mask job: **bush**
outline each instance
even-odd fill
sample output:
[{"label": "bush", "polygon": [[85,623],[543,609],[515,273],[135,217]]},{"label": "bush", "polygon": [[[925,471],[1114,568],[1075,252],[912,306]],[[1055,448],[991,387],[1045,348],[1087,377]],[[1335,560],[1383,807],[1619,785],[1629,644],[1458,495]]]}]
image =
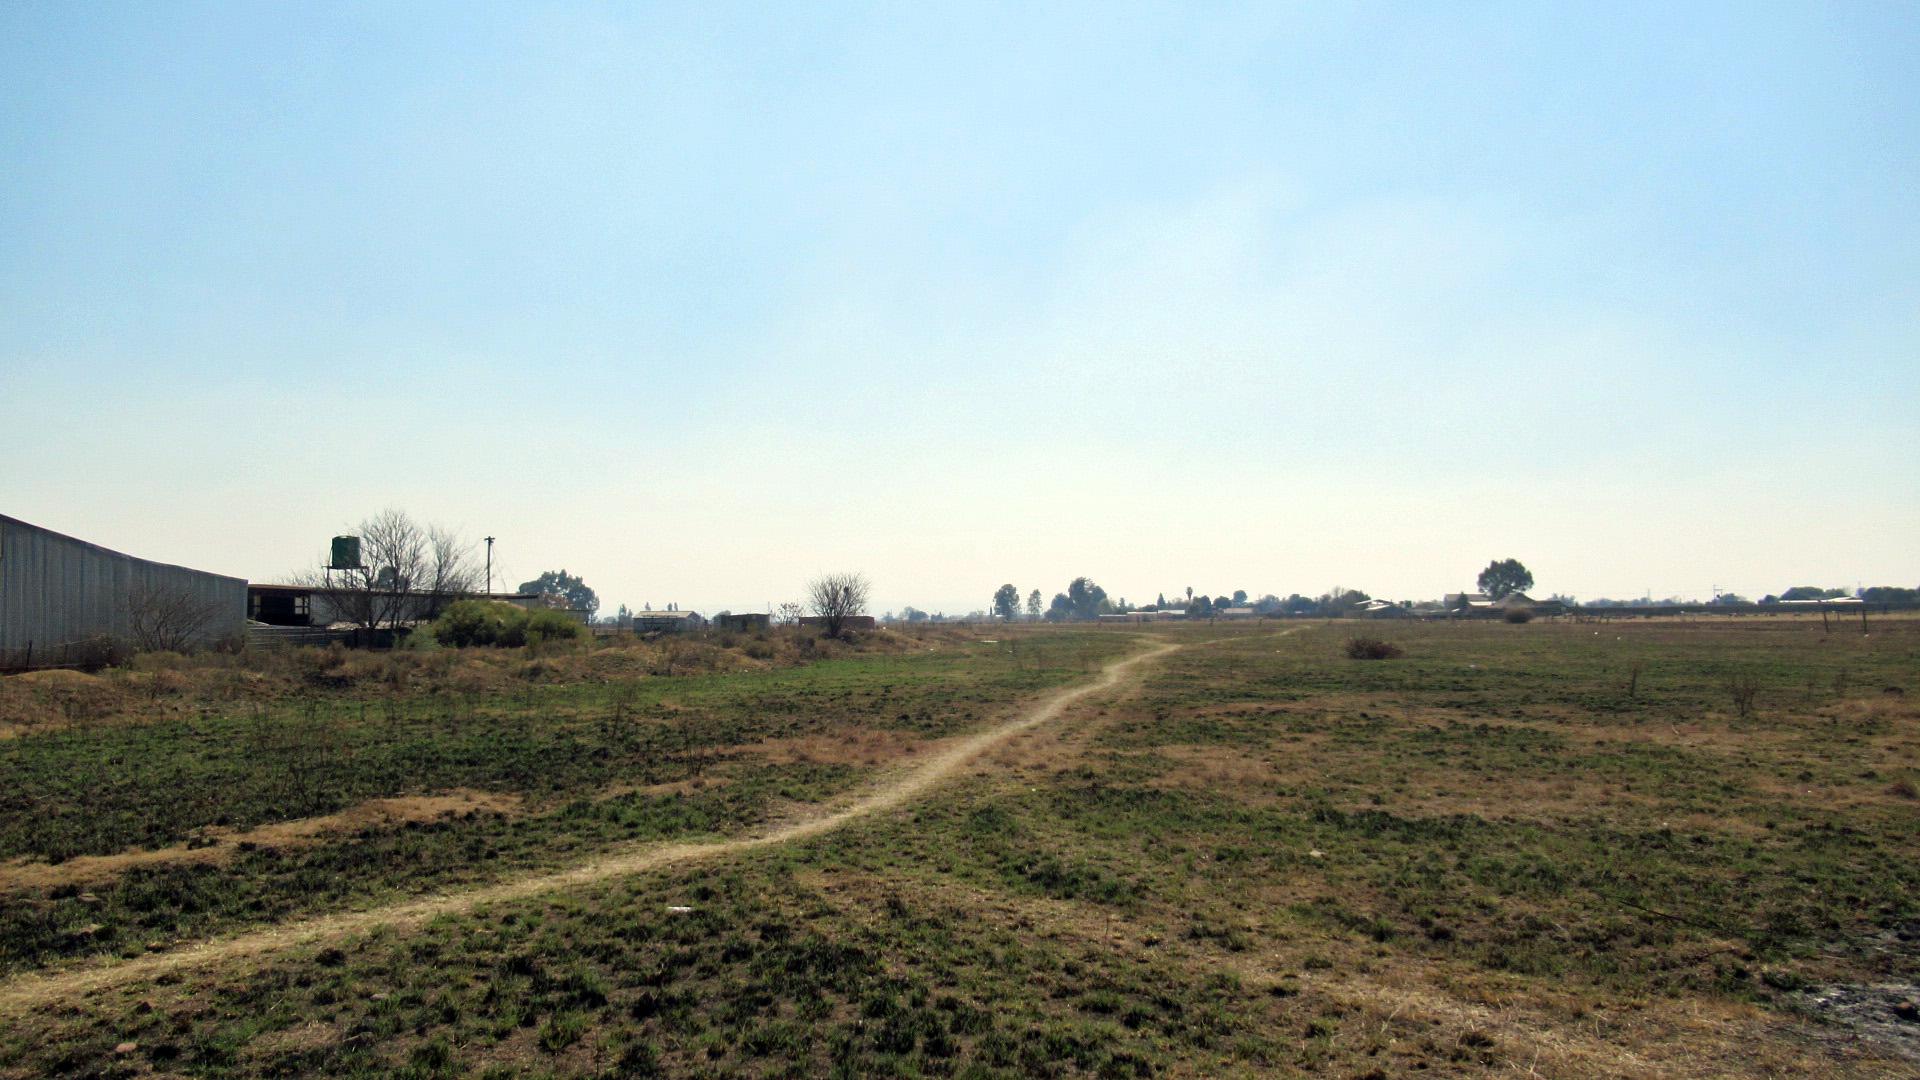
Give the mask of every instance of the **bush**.
[{"label": "bush", "polygon": [[450,605],[431,626],[432,637],[442,644],[458,647],[490,646],[511,647],[578,640],[586,636],[586,628],[558,610],[528,611],[514,605],[498,601],[464,600]]},{"label": "bush", "polygon": [[1366,637],[1353,637],[1346,643],[1346,653],[1349,658],[1358,659],[1378,660],[1398,658],[1403,655],[1403,650],[1396,645],[1383,640]]},{"label": "bush", "polygon": [[1745,671],[1729,671],[1722,676],[1722,687],[1729,695],[1739,718],[1744,719],[1750,716],[1753,711],[1755,698],[1760,687],[1760,681],[1753,673]]},{"label": "bush", "polygon": [[525,611],[513,605],[498,601],[462,600],[448,606],[431,625],[432,636],[443,645],[463,647],[522,644],[528,617]]},{"label": "bush", "polygon": [[1524,624],[1530,622],[1534,616],[1533,609],[1524,607],[1508,608],[1504,614],[1505,622],[1512,624]]},{"label": "bush", "polygon": [[561,612],[552,610],[537,610],[526,616],[523,631],[524,641],[531,645],[560,641],[574,641],[585,637],[587,632],[584,626]]}]

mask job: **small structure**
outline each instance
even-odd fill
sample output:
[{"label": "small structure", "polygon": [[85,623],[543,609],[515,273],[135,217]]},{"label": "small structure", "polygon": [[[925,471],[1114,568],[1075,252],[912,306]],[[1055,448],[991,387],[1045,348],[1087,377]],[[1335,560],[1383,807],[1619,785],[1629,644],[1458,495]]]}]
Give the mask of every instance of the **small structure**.
[{"label": "small structure", "polygon": [[713,621],[716,629],[724,631],[745,632],[764,632],[771,627],[771,616],[765,613],[750,613],[728,613],[716,616]]},{"label": "small structure", "polygon": [[1355,610],[1356,615],[1363,618],[1382,619],[1409,618],[1414,615],[1410,608],[1385,599],[1371,599],[1358,606]]},{"label": "small structure", "polygon": [[1215,610],[1213,617],[1217,619],[1236,620],[1254,619],[1258,617],[1258,613],[1253,607],[1247,606],[1229,607]]},{"label": "small structure", "polygon": [[1097,616],[1100,623],[1141,623],[1184,620],[1188,617],[1184,610],[1139,610],[1130,612],[1104,614]]},{"label": "small structure", "polygon": [[643,611],[631,613],[633,631],[638,634],[655,633],[680,633],[697,631],[705,628],[707,621],[698,612],[671,610],[667,611]]}]

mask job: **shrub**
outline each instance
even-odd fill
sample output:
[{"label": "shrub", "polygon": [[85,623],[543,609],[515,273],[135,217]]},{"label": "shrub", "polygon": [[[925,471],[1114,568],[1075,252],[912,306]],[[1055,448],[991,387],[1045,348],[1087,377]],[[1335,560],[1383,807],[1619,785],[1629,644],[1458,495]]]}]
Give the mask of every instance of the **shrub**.
[{"label": "shrub", "polygon": [[587,632],[584,626],[561,612],[553,610],[537,610],[526,616],[524,627],[524,639],[527,644],[534,645],[557,641],[574,641],[585,637]]},{"label": "shrub", "polygon": [[1504,617],[1506,622],[1512,624],[1524,624],[1530,622],[1534,616],[1533,609],[1524,607],[1515,607],[1505,610]]},{"label": "shrub", "polygon": [[1349,658],[1358,659],[1378,660],[1398,658],[1403,655],[1403,651],[1399,646],[1383,640],[1367,637],[1353,637],[1346,643],[1346,653]]},{"label": "shrub", "polygon": [[432,637],[442,644],[458,647],[488,646],[511,647],[578,640],[586,636],[586,628],[561,612],[552,610],[528,611],[511,604],[497,601],[463,600],[450,605],[431,626]]},{"label": "shrub", "polygon": [[526,612],[513,605],[497,601],[463,600],[449,605],[431,626],[432,636],[442,644],[459,647],[518,644],[524,641],[524,630],[528,620]]},{"label": "shrub", "polygon": [[1761,684],[1757,676],[1750,672],[1737,670],[1724,673],[1722,680],[1722,686],[1731,699],[1739,718],[1745,719],[1753,713],[1754,701]]}]

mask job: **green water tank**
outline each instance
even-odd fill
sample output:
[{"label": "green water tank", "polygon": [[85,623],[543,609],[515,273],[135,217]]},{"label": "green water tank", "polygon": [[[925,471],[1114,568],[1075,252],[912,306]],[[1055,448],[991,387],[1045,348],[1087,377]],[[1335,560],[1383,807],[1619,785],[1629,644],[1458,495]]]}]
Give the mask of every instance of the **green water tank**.
[{"label": "green water tank", "polygon": [[340,570],[361,569],[361,542],[358,536],[337,536],[332,539],[329,569]]}]

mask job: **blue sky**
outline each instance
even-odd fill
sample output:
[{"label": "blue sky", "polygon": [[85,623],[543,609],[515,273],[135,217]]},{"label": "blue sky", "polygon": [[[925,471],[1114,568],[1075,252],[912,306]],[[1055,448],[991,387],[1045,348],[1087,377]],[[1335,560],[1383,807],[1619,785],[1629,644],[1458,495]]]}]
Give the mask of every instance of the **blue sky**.
[{"label": "blue sky", "polygon": [[0,511],[141,554],[267,580],[308,562],[331,534],[385,505],[497,537],[504,576],[565,565],[617,603],[746,609],[794,596],[814,571],[866,569],[882,605],[967,611],[1005,581],[1051,593],[1082,572],[1131,600],[1183,589],[1319,592],[1336,583],[1415,599],[1462,587],[1491,557],[1520,556],[1545,590],[1587,597],[1920,581],[1920,8],[1887,4],[1143,6],[13,5],[0,17]]}]

